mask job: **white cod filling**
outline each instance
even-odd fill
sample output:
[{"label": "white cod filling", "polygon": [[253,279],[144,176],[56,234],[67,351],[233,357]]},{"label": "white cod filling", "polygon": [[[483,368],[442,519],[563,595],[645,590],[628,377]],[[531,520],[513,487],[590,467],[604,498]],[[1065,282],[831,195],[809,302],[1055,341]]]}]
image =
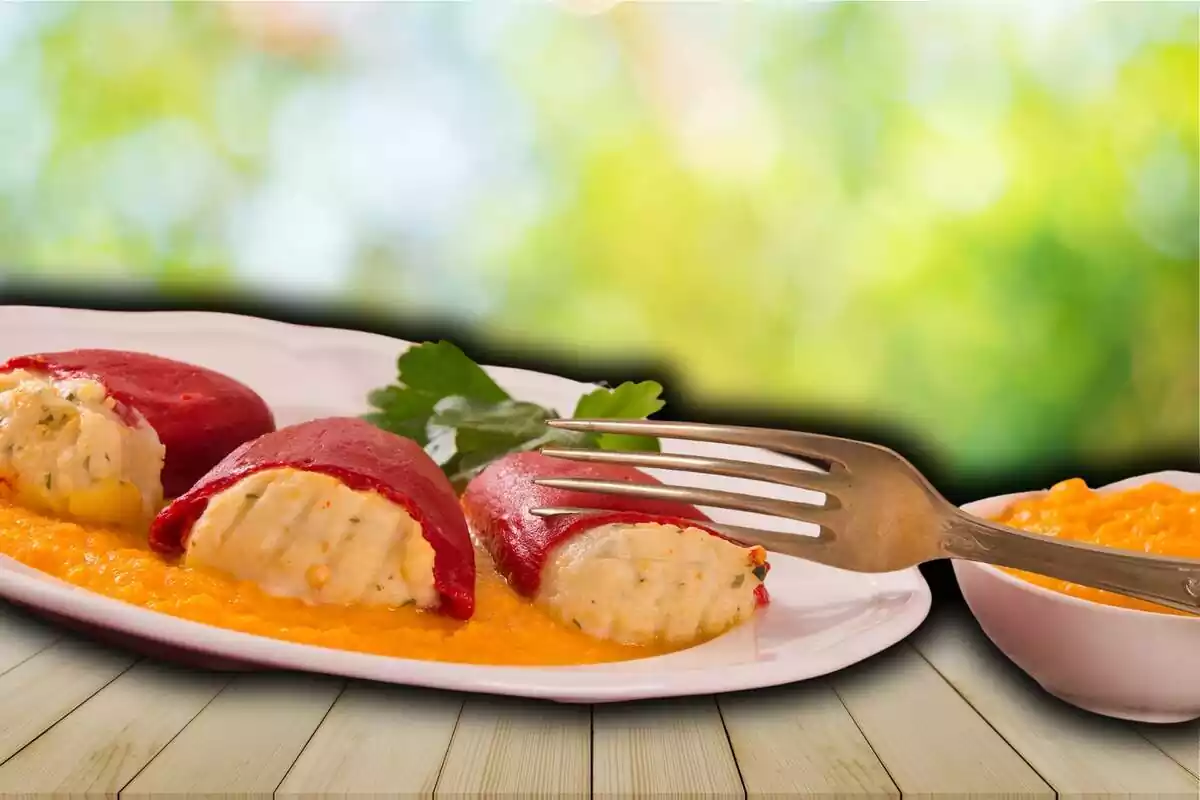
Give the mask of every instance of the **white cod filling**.
[{"label": "white cod filling", "polygon": [[24,370],[0,374],[0,481],[7,484],[17,502],[37,510],[91,523],[145,526],[162,505],[161,473],[166,451],[152,427],[141,418],[135,426],[127,426],[114,410],[115,402],[100,383],[86,379],[56,380]]},{"label": "white cod filling", "polygon": [[354,604],[432,608],[439,602],[433,578],[434,550],[422,534],[421,526],[403,509],[376,492],[356,492],[331,476],[282,467],[253,473],[214,497],[192,528],[186,544],[185,564],[213,568],[241,580],[254,582],[269,594],[298,598],[314,604]]},{"label": "white cod filling", "polygon": [[603,525],[575,536],[551,552],[543,572],[537,602],[565,624],[574,625],[593,637],[629,644],[686,643],[714,637],[751,616],[756,608],[755,588],[762,582],[755,572],[754,551],[695,528],[653,523]]}]

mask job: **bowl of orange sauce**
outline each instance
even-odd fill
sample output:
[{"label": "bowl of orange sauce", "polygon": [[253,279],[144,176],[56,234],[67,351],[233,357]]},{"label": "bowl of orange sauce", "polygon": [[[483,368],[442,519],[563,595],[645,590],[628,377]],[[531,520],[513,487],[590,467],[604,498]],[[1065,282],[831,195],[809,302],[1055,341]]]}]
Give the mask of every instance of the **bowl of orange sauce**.
[{"label": "bowl of orange sauce", "polygon": [[[1011,660],[1050,693],[1075,706],[1110,717],[1153,723],[1171,723],[1200,718],[1200,617],[1144,601],[1043,576],[956,559],[952,564],[965,600],[987,636]],[[1064,480],[1046,491],[992,497],[963,506],[968,514],[1029,532],[1077,542],[1159,555],[1200,558],[1200,473],[1159,472],[1094,489],[1079,479]]]}]

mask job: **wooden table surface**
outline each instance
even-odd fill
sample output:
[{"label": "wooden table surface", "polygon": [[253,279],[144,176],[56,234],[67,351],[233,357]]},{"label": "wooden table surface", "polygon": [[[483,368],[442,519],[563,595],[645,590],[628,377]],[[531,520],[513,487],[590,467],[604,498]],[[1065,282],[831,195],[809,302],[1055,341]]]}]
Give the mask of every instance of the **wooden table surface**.
[{"label": "wooden table surface", "polygon": [[824,679],[772,689],[713,697],[588,707],[448,693],[288,673],[208,673],[174,667],[89,643],[0,604],[0,796],[68,794],[295,796],[541,794],[760,796],[1056,795],[1199,797],[1200,726],[1139,726],[1086,715],[1049,697],[994,650],[959,605],[937,610],[912,638],[873,659]]}]

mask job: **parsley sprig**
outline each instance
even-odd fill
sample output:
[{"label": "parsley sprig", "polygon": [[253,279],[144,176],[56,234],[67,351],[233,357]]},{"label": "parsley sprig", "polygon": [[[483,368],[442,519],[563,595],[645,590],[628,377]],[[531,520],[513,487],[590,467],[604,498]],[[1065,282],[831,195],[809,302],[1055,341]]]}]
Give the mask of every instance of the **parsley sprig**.
[{"label": "parsley sprig", "polygon": [[[546,421],[563,416],[554,410],[513,398],[459,348],[446,340],[416,345],[398,357],[396,382],[370,392],[368,402],[374,410],[364,416],[372,424],[418,442],[459,489],[489,464],[507,453],[534,450],[547,446],[595,447],[612,450],[659,451],[658,439],[635,436],[571,432],[548,427]],[[579,399],[572,418],[644,419],[664,407],[661,385],[653,381],[623,383],[614,388],[600,387]]]}]

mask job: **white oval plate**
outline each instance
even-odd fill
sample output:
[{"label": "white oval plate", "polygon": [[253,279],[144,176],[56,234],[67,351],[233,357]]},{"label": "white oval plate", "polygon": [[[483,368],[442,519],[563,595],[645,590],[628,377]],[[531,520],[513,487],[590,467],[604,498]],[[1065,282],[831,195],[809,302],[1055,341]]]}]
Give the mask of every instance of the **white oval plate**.
[{"label": "white oval plate", "polygon": [[[393,658],[298,644],[218,628],[154,612],[79,589],[0,555],[0,596],[100,631],[187,652],[274,667],[418,686],[586,703],[704,694],[758,688],[813,678],[859,662],[902,640],[922,623],[932,603],[928,585],[916,569],[876,575],[850,573],[788,557],[774,556],[768,584],[773,602],[742,627],[702,645],[669,655],[621,663],[575,667],[492,667]],[[273,406],[280,427],[320,416],[364,414],[367,392],[394,380],[396,358],[411,343],[362,332],[305,327],[234,315],[188,312],[120,312],[0,306],[0,360],[23,353],[89,347],[124,349],[153,353],[213,368],[251,385]],[[590,386],[550,375],[505,368],[488,368],[491,375],[514,396],[568,413]],[[746,448],[664,441],[665,450],[799,465],[794,460]],[[676,483],[764,491],[762,484],[712,476],[658,473]],[[822,495],[780,487],[769,490],[773,496],[820,501]],[[712,510],[718,521],[753,524],[754,515]],[[795,523],[796,533],[816,533],[811,527]]]}]

